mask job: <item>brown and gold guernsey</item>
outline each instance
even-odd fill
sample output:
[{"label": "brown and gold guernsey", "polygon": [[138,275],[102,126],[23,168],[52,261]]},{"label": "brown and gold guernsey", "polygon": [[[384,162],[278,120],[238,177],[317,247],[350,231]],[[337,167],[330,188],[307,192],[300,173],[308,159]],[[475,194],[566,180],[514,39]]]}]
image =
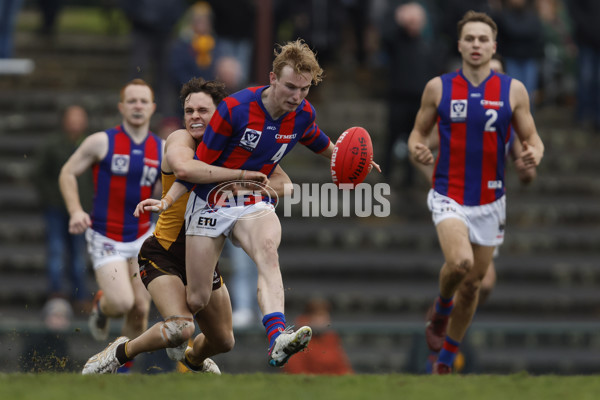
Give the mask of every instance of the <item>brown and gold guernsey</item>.
[{"label": "brown and gold guernsey", "polygon": [[[189,192],[182,196],[168,209],[161,214],[156,224],[154,235],[162,246],[168,251],[174,243],[180,241],[183,246],[186,238],[183,231],[185,219],[185,212],[187,203],[189,196]],[[166,173],[161,171],[162,179],[162,196],[164,197],[175,181],[177,177],[172,173]]]},{"label": "brown and gold guernsey", "polygon": [[[174,203],[171,207],[161,214],[157,222],[153,236],[147,238],[140,250],[138,261],[140,268],[140,277],[147,288],[151,281],[158,277],[165,275],[178,275],[186,286],[187,284],[185,262],[185,245],[186,241],[185,228],[185,214],[189,193],[186,193]],[[162,172],[163,198],[177,178],[174,174]],[[217,265],[213,275],[213,291],[218,289],[224,284]]]}]

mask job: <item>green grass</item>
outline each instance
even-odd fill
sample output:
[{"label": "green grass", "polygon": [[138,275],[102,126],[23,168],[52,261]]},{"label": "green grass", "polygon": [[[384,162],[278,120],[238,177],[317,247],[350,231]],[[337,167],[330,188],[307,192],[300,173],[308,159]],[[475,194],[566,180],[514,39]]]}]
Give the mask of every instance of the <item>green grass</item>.
[{"label": "green grass", "polygon": [[351,399],[407,399],[514,400],[525,399],[562,400],[575,399],[580,400],[597,399],[600,393],[600,379],[596,376],[531,376],[525,373],[509,375],[480,375],[422,376],[394,374],[388,375],[356,375],[339,377],[272,374],[247,374],[215,376],[194,374],[116,375],[86,376],[75,374],[43,374],[0,374],[0,398],[13,400],[24,399],[64,400],[71,399],[159,399],[189,398],[196,399],[242,399],[246,400],[274,398],[287,400],[304,399],[316,400]]}]

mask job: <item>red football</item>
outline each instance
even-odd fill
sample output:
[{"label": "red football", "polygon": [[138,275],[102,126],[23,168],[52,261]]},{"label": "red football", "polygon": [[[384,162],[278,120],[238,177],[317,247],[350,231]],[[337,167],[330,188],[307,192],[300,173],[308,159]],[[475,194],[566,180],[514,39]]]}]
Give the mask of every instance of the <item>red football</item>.
[{"label": "red football", "polygon": [[336,185],[345,184],[352,184],[354,186],[364,181],[372,167],[371,162],[373,159],[373,151],[372,142],[369,134],[363,127],[352,127],[343,132],[338,139],[335,145],[331,159],[331,168],[332,180]]}]

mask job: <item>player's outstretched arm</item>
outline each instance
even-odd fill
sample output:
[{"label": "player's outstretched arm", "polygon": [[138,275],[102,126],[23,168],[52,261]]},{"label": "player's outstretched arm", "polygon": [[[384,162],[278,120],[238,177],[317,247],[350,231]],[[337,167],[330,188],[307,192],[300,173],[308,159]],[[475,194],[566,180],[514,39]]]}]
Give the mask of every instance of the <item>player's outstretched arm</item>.
[{"label": "player's outstretched arm", "polygon": [[166,159],[176,178],[187,182],[200,184],[222,182],[233,180],[251,180],[260,182],[264,184],[268,184],[268,179],[266,175],[260,172],[254,171],[247,171],[239,169],[232,169],[211,165],[194,158],[195,154],[196,144],[187,131],[183,130],[174,131],[167,139],[166,144]]},{"label": "player's outstretched arm", "polygon": [[59,175],[58,181],[59,187],[65,203],[66,208],[70,215],[69,226],[69,232],[72,234],[82,234],[91,224],[91,219],[88,213],[83,210],[80,199],[77,178],[94,164],[103,158],[108,150],[108,139],[105,132],[98,132],[86,138],[63,166]]}]

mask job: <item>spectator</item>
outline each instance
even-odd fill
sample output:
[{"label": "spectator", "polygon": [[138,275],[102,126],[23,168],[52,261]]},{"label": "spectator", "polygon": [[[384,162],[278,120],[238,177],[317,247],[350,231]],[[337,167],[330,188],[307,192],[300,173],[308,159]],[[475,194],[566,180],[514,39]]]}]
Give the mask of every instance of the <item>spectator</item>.
[{"label": "spectator", "polygon": [[177,90],[184,84],[194,77],[201,77],[205,79],[211,79],[215,77],[215,62],[220,56],[220,44],[213,28],[213,14],[210,6],[207,2],[201,1],[192,5],[184,17],[184,23],[179,38],[175,41],[171,50],[170,59],[170,75]]},{"label": "spectator", "polygon": [[577,64],[578,62],[577,99],[576,116],[577,122],[585,125],[592,124],[595,130],[600,131],[600,22],[600,2],[593,0],[580,0],[567,2],[574,27],[574,38],[578,49]]},{"label": "spectator", "polygon": [[55,33],[56,21],[61,9],[62,0],[38,0],[38,5],[40,10],[42,14],[42,24],[39,29],[39,33],[44,36],[48,35],[52,35]]},{"label": "spectator", "polygon": [[231,94],[243,88],[245,80],[243,75],[242,66],[237,58],[230,56],[221,56],[216,62],[215,71],[216,79],[224,83],[228,93]]},{"label": "spectator", "polygon": [[403,160],[404,175],[402,182],[402,187],[411,187],[414,177],[414,170],[409,162],[407,153],[406,142],[414,123],[414,119],[419,107],[422,90],[429,79],[436,75],[438,71],[436,60],[437,55],[431,42],[426,39],[425,32],[428,22],[427,12],[423,6],[416,2],[409,2],[402,4],[396,5],[390,10],[387,23],[382,31],[382,37],[383,47],[389,61],[388,94],[388,131],[386,139],[383,166],[383,172],[387,182],[392,179],[393,166],[395,158]]},{"label": "spectator", "polygon": [[167,79],[169,50],[174,26],[182,16],[185,9],[183,0],[121,0],[121,6],[131,25],[131,50],[129,79],[142,78],[150,83],[156,89],[157,113],[167,117],[176,111],[171,108],[176,99],[172,92],[171,87]]},{"label": "spectator", "polygon": [[284,367],[284,372],[292,374],[320,374],[339,375],[352,374],[353,370],[348,357],[343,347],[342,341],[338,333],[331,328],[330,303],[324,299],[316,298],[309,301],[306,305],[303,314],[298,317],[296,321],[296,325],[310,325],[313,330],[313,337],[307,348],[304,352],[298,354],[287,363]]},{"label": "spectator", "polygon": [[17,16],[22,5],[22,0],[3,0],[0,4],[0,59],[7,58],[11,58],[13,55],[13,35]]},{"label": "spectator", "polygon": [[544,58],[541,70],[540,88],[543,95],[542,99],[545,104],[563,104],[568,101],[571,93],[575,94],[575,65],[576,47],[571,35],[572,27],[563,0],[537,0],[536,5],[542,22],[544,34]]},{"label": "spectator", "polygon": [[[65,108],[62,117],[62,132],[53,135],[38,148],[36,172],[33,177],[44,212],[46,236],[48,291],[49,297],[67,297],[73,301],[77,312],[83,312],[87,307],[86,303],[89,295],[86,283],[86,245],[84,235],[74,235],[69,232],[69,214],[65,207],[58,184],[58,178],[61,168],[83,139],[88,128],[88,115],[83,107],[76,105],[71,105]],[[91,210],[92,184],[91,173],[89,171],[80,178],[80,193],[83,203],[84,209]],[[63,287],[63,273],[67,269],[69,273],[71,287],[70,294],[65,293]]]},{"label": "spectator", "polygon": [[240,81],[239,88],[246,86],[250,80],[252,67],[253,39],[254,39],[256,7],[254,0],[208,0],[213,11],[215,32],[219,39],[222,53],[223,56],[228,56],[233,57],[238,61],[240,69]]},{"label": "spectator", "polygon": [[507,75],[521,81],[525,86],[528,92],[530,101],[533,106],[538,83],[540,66],[540,62],[543,57],[544,43],[543,32],[541,20],[531,0],[504,0],[501,10],[493,15],[498,27],[498,45],[502,50]]}]

